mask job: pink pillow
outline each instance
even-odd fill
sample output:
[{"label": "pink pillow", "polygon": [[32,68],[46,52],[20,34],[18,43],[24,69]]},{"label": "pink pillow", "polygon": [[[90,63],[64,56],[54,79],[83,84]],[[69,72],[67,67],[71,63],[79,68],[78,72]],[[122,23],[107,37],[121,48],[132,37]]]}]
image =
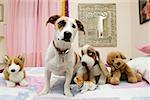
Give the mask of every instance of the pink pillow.
[{"label": "pink pillow", "polygon": [[137,49],[146,55],[150,55],[150,44],[146,45],[142,45],[137,47]]}]

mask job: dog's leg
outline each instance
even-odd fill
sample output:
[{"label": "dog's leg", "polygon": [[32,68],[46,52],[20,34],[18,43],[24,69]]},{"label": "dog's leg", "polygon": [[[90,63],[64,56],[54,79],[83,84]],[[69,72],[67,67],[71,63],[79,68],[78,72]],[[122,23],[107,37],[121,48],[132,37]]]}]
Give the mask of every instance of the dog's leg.
[{"label": "dog's leg", "polygon": [[110,78],[110,83],[114,85],[118,85],[120,82],[121,73],[120,70],[117,70],[113,72],[113,75],[111,79]]},{"label": "dog's leg", "polygon": [[105,84],[106,83],[106,79],[107,79],[105,75],[103,74],[101,74],[99,78],[98,84],[101,85]]},{"label": "dog's leg", "polygon": [[17,84],[11,81],[6,80],[7,87],[13,87]]},{"label": "dog's leg", "polygon": [[91,75],[90,76],[89,78],[91,79],[89,80],[96,84],[96,81],[94,76],[92,72],[91,72],[87,74]]},{"label": "dog's leg", "polygon": [[64,86],[64,94],[67,96],[73,96],[70,89],[70,85],[73,74],[73,68],[66,71],[66,80]]},{"label": "dog's leg", "polygon": [[50,89],[50,84],[51,72],[47,69],[45,69],[45,81],[43,90],[38,94],[40,95],[44,95],[48,93]]},{"label": "dog's leg", "polygon": [[28,81],[27,83],[26,79],[24,79],[20,82],[18,83],[22,86],[27,86],[28,85]]}]

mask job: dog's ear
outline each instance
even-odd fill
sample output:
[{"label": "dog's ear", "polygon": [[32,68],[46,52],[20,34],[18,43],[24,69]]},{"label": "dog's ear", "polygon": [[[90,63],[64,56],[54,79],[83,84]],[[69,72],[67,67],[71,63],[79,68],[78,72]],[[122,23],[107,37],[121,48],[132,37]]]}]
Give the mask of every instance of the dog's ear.
[{"label": "dog's ear", "polygon": [[47,26],[48,23],[55,24],[56,20],[61,17],[59,16],[61,15],[54,15],[50,17],[46,23]]},{"label": "dog's ear", "polygon": [[118,52],[120,55],[122,59],[126,59],[126,58],[122,53],[118,51]]},{"label": "dog's ear", "polygon": [[3,64],[7,65],[9,58],[8,54],[7,56],[6,54],[3,58]]},{"label": "dog's ear", "polygon": [[100,61],[98,60],[100,60],[100,55],[98,51],[96,49],[96,60]]},{"label": "dog's ear", "polygon": [[18,55],[18,60],[19,58],[22,62],[23,64],[25,60],[25,59],[22,55]]},{"label": "dog's ear", "polygon": [[84,25],[83,27],[83,25],[79,20],[75,20],[78,27],[79,31],[83,31],[85,35]]}]

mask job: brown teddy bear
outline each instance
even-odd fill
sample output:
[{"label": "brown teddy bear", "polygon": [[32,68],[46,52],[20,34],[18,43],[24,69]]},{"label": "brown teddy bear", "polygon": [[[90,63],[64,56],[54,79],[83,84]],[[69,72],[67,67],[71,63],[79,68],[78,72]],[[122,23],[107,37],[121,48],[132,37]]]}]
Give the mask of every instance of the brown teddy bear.
[{"label": "brown teddy bear", "polygon": [[107,56],[107,63],[111,69],[111,76],[108,80],[108,82],[114,85],[118,85],[120,82],[120,78],[122,79],[126,79],[129,81],[127,82],[134,83],[135,83],[142,80],[142,78],[141,74],[133,71],[133,70],[122,60],[127,58],[121,53],[122,52],[117,51],[114,51],[110,52]]}]

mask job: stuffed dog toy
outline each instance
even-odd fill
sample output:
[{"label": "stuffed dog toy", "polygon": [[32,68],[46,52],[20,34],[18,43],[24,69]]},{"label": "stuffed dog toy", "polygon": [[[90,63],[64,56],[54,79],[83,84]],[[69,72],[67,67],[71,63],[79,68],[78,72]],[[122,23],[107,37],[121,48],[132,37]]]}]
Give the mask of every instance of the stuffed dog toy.
[{"label": "stuffed dog toy", "polygon": [[110,84],[118,85],[120,82],[120,78],[122,79],[126,79],[127,77],[128,82],[133,83],[135,83],[142,80],[142,78],[141,74],[138,73],[133,71],[133,70],[122,60],[127,58],[121,53],[122,52],[117,51],[114,51],[110,52],[107,56],[107,63],[111,69],[112,77],[109,78],[108,82],[112,83]]},{"label": "stuffed dog toy", "polygon": [[17,85],[15,84],[19,84],[21,86],[27,86],[28,83],[27,82],[25,79],[25,75],[24,64],[24,59],[23,57],[19,55],[19,56],[16,57],[16,56],[13,57],[5,56],[3,62],[4,60],[5,67],[3,73],[3,77],[6,82],[6,85],[9,87],[13,87]]},{"label": "stuffed dog toy", "polygon": [[[78,69],[77,74],[77,76],[81,76],[84,80],[91,81],[96,84],[97,81],[98,81],[98,84],[101,85],[106,83],[106,80],[107,78],[110,74],[107,69],[106,67],[100,58],[99,53],[99,52],[95,50],[92,46],[88,45],[86,45],[81,49],[81,53],[82,55],[81,60],[82,66]],[[98,79],[98,80],[96,80],[96,76],[100,77]]]},{"label": "stuffed dog toy", "polygon": [[45,82],[43,90],[39,93],[39,95],[43,95],[48,93],[50,88],[50,83],[51,73],[52,73],[59,76],[65,76],[64,93],[67,96],[73,96],[70,90],[70,85],[73,75],[81,64],[80,61],[79,55],[76,53],[75,52],[72,46],[72,43],[76,35],[79,31],[83,31],[84,33],[84,28],[82,24],[79,20],[64,16],[63,16],[56,15],[52,16],[48,19],[47,24],[50,23],[54,25],[54,40],[50,43],[48,48],[46,52],[45,59]]},{"label": "stuffed dog toy", "polygon": [[80,89],[82,94],[83,93],[84,93],[88,91],[89,89],[91,91],[96,89],[97,87],[97,85],[91,81],[86,81],[82,78],[84,77],[78,76],[77,75],[75,79],[74,77],[74,81]]}]

